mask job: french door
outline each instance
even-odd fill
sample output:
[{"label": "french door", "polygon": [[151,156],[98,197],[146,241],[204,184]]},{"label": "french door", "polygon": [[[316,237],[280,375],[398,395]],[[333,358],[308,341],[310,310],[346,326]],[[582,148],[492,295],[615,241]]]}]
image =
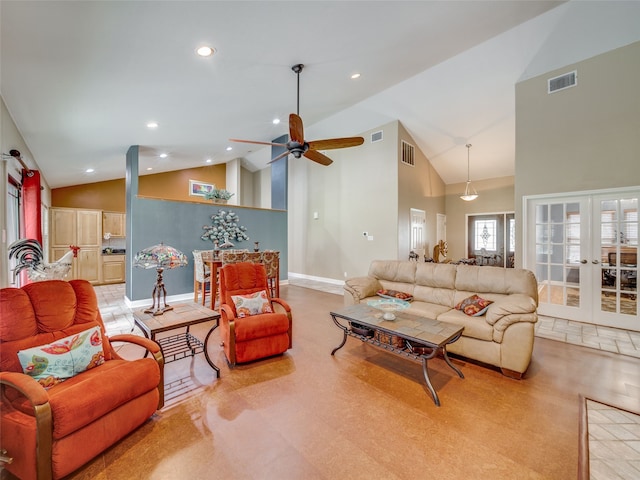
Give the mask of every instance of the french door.
[{"label": "french door", "polygon": [[525,242],[524,266],[534,272],[538,281],[540,314],[603,325],[640,331],[640,320],[637,297],[638,209],[639,191],[613,191],[572,196],[525,198],[526,213],[524,238]]}]

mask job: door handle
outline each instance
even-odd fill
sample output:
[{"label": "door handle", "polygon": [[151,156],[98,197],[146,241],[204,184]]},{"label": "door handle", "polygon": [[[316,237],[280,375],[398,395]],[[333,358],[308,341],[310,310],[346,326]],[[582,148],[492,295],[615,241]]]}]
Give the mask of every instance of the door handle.
[{"label": "door handle", "polygon": [[580,261],[581,264],[586,264],[587,262],[587,260],[585,259],[583,259],[581,260]]},{"label": "door handle", "polygon": [[592,260],[592,264],[596,265],[600,263],[599,262],[598,260]]}]

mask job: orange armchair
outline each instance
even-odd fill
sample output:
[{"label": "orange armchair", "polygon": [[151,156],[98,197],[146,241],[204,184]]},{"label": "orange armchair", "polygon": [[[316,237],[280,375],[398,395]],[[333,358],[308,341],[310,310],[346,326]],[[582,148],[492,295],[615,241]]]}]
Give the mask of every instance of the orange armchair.
[{"label": "orange armchair", "polygon": [[[290,306],[283,300],[278,298],[271,298],[265,267],[261,264],[243,262],[223,266],[219,271],[221,307],[220,332],[222,343],[226,357],[230,365],[248,362],[258,359],[281,354],[292,347],[292,318]],[[266,303],[272,312],[241,316],[244,309],[240,309],[240,316],[233,296],[245,296],[265,291]]]},{"label": "orange armchair", "polygon": [[[94,289],[86,280],[59,281],[53,280],[29,284],[21,288],[5,288],[0,290],[0,447],[12,461],[3,468],[21,479],[59,479],[69,474],[144,423],[164,402],[163,371],[164,361],[159,344],[141,337],[129,334],[106,337]],[[88,369],[48,388],[43,387],[52,377],[39,381],[24,372],[18,353],[34,347],[46,346],[45,350],[58,352],[66,344],[71,352],[76,348],[78,338],[88,339],[87,330],[91,330],[90,344],[100,352],[94,354]],[[115,341],[134,343],[148,350],[154,356],[130,361],[120,357],[110,344]],[[42,365],[56,364],[42,360]],[[69,336],[73,342],[64,342]]]}]

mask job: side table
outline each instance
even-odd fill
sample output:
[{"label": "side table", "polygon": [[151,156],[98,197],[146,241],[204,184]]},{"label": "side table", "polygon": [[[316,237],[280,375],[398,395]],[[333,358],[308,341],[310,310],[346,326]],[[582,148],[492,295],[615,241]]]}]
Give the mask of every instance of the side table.
[{"label": "side table", "polygon": [[[133,311],[134,323],[143,331],[144,335],[159,344],[165,358],[165,364],[184,358],[204,353],[206,360],[216,373],[216,377],[220,378],[220,370],[210,359],[207,348],[209,337],[218,326],[220,313],[195,303],[173,305],[173,310],[166,311],[161,315],[155,316],[141,310]],[[190,326],[211,321],[215,322],[207,334],[203,342],[190,333]],[[186,331],[165,337],[156,340],[156,334],[185,327]]]}]

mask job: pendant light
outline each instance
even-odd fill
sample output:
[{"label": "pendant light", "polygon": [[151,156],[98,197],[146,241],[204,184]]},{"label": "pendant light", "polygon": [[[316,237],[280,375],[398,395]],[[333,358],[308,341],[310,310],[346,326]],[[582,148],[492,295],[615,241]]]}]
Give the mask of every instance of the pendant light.
[{"label": "pendant light", "polygon": [[470,149],[472,145],[470,144],[465,144],[468,150],[467,161],[467,178],[465,190],[464,194],[459,197],[465,201],[470,201],[475,200],[478,196],[476,189],[471,185],[469,171],[469,155]]}]

